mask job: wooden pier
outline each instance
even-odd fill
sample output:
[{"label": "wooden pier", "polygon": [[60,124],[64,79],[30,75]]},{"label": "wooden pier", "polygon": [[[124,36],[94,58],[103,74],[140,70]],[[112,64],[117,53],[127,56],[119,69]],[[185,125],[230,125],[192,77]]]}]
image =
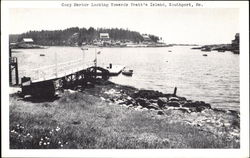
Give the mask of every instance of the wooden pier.
[{"label": "wooden pier", "polygon": [[73,88],[78,86],[85,87],[88,83],[94,84],[97,78],[101,78],[107,80],[111,76],[118,76],[125,67],[123,66],[109,64],[107,67],[103,66],[94,66],[93,62],[85,63],[81,60],[68,61],[70,62],[61,63],[49,66],[42,67],[35,69],[31,69],[24,71],[19,71],[21,75],[21,82],[22,95],[42,96],[43,97],[49,96],[53,96],[58,90],[66,88]]},{"label": "wooden pier", "polygon": [[[9,81],[11,86],[16,85],[21,86],[22,91],[22,95],[45,96],[50,96],[55,94],[57,90],[65,88],[72,88],[76,87],[80,85],[84,88],[88,83],[94,84],[97,78],[107,79],[111,76],[116,76],[120,74],[125,67],[124,66],[116,65],[108,64],[110,65],[97,65],[97,57],[94,62],[85,62],[84,59],[76,60],[60,63],[55,63],[54,65],[50,65],[32,69],[18,70],[18,62],[16,57],[12,57],[11,48],[9,51]],[[15,82],[12,81],[15,77]]]}]

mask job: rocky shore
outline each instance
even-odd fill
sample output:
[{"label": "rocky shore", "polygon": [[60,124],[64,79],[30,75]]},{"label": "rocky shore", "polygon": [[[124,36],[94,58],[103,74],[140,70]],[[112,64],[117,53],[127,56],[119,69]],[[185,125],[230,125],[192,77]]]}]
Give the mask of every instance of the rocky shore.
[{"label": "rocky shore", "polygon": [[240,37],[239,33],[237,33],[236,32],[235,37],[234,41],[233,39],[231,44],[220,44],[210,45],[206,45],[199,47],[194,47],[191,49],[200,49],[202,51],[216,51],[221,52],[230,51],[234,53],[235,54],[240,54]]},{"label": "rocky shore", "polygon": [[210,104],[203,101],[194,101],[171,93],[165,94],[161,92],[152,90],[140,90],[133,87],[118,85],[110,82],[104,86],[97,85],[99,92],[95,91],[94,95],[99,96],[102,100],[107,102],[114,103],[125,108],[138,111],[149,111],[160,117],[168,117],[170,122],[179,122],[191,125],[195,127],[215,135],[225,135],[230,140],[236,140],[236,142],[240,142],[240,115],[239,111],[233,110],[226,110],[217,108],[213,108]]},{"label": "rocky shore", "polygon": [[200,49],[202,51],[216,51],[221,52],[230,51],[234,53],[235,54],[239,54],[239,47],[236,47],[230,44],[222,44],[218,45],[206,45],[199,47],[194,47],[191,49]]}]

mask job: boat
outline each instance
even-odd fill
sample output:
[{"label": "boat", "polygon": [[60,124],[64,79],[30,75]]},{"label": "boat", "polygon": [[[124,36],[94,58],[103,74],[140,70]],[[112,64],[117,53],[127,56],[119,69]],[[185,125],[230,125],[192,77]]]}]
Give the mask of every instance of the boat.
[{"label": "boat", "polygon": [[210,52],[211,50],[211,48],[207,47],[203,47],[201,50],[201,51]]},{"label": "boat", "polygon": [[218,52],[224,52],[226,51],[222,49],[218,49]]},{"label": "boat", "polygon": [[207,56],[207,54],[203,54],[203,56]]},{"label": "boat", "polygon": [[133,74],[133,70],[128,70],[124,69],[122,72],[122,74],[128,76],[132,76]]},{"label": "boat", "polygon": [[40,54],[40,56],[45,56],[45,54]]}]

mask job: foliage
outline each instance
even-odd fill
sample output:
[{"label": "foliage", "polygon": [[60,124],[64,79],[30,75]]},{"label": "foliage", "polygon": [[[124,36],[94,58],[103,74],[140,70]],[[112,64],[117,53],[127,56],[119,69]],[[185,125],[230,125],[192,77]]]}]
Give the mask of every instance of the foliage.
[{"label": "foliage", "polygon": [[[100,28],[96,29],[92,27],[88,28],[89,29],[85,28],[72,27],[64,30],[55,30],[51,31],[47,30],[35,31],[30,31],[19,35],[18,39],[19,43],[23,38],[31,38],[34,40],[35,44],[51,46],[67,46],[78,45],[82,45],[82,43],[91,44],[93,44],[93,41],[96,40],[100,39],[99,34],[102,33],[109,33],[110,40],[125,42],[131,41],[137,43],[142,42],[143,38],[139,32],[116,28],[110,28],[112,29],[104,28]],[[157,42],[159,39],[159,37],[152,35],[149,36],[153,42]]]}]

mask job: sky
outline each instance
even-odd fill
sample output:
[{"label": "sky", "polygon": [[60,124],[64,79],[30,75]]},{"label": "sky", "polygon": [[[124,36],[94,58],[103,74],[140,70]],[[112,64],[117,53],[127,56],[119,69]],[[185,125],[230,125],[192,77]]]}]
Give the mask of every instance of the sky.
[{"label": "sky", "polygon": [[179,44],[213,44],[230,43],[234,38],[235,33],[239,32],[239,10],[232,8],[191,8],[193,9],[185,8],[79,8],[75,9],[61,8],[14,8],[9,10],[10,34],[18,34],[33,30],[50,30],[65,29],[71,27],[83,27],[87,28],[91,27],[98,28],[121,28],[139,32],[143,34],[143,33],[156,35],[163,38],[164,42],[168,44],[178,43]]}]

